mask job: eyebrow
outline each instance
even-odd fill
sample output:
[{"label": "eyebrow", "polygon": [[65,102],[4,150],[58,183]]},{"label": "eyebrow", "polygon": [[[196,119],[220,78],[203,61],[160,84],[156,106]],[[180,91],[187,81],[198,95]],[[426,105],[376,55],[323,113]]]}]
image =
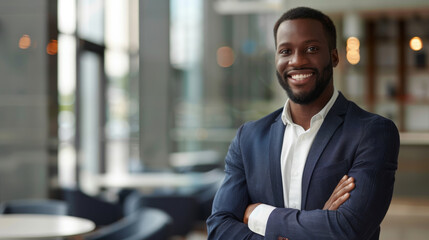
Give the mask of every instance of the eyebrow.
[{"label": "eyebrow", "polygon": [[[306,40],[305,39],[304,44],[316,43],[319,43],[320,45],[321,41],[317,39],[308,39],[310,40]],[[284,42],[279,44],[278,43],[277,48],[280,47],[288,45],[290,45],[290,43],[288,42]]]}]

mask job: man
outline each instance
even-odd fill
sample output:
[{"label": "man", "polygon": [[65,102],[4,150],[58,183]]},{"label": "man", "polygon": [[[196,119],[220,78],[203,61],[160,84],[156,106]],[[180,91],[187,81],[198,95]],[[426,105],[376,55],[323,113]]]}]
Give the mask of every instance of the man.
[{"label": "man", "polygon": [[346,99],[333,85],[333,69],[339,61],[336,46],[336,32],[335,27],[329,17],[316,10],[303,7],[290,10],[280,17],[274,27],[274,33],[276,48],[276,69],[279,82],[289,97],[284,107],[259,120],[246,123],[240,127],[235,138],[232,142],[225,160],[225,179],[214,200],[212,214],[207,220],[209,239],[287,239],[291,240],[304,239],[350,239],[369,240],[379,239],[380,225],[388,209],[392,195],[399,148],[399,137],[397,129],[392,121],[365,111]]}]

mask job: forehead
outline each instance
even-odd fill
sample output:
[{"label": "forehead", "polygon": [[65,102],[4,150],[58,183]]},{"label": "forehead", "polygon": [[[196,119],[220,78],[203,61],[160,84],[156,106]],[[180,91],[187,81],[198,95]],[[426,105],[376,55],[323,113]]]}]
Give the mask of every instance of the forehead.
[{"label": "forehead", "polygon": [[322,43],[328,43],[326,35],[322,23],[316,20],[312,19],[295,19],[293,20],[287,20],[281,23],[278,29],[276,38],[278,45],[286,43],[293,43],[297,41],[312,41],[316,40]]}]

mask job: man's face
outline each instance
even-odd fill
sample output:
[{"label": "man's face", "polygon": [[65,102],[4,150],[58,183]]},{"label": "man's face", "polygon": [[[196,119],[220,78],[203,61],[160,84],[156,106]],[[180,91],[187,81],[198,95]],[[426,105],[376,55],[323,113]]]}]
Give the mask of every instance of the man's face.
[{"label": "man's face", "polygon": [[293,20],[287,20],[280,24],[277,34],[276,59],[276,70],[278,79],[280,84],[286,91],[290,99],[294,102],[300,104],[308,104],[318,100],[321,95],[328,93],[327,88],[333,88],[332,76],[333,68],[338,64],[338,55],[336,49],[330,50],[328,42],[323,26],[319,21],[311,19],[297,19]]}]

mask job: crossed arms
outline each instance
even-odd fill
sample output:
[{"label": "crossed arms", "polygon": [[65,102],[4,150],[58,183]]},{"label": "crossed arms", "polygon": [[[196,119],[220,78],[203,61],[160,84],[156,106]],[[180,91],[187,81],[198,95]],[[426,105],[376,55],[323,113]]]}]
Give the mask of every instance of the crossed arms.
[{"label": "crossed arms", "polygon": [[[364,126],[365,130],[358,140],[353,139],[336,143],[335,148],[342,144],[341,149],[346,148],[350,145],[356,146],[353,150],[335,153],[336,158],[350,159],[351,165],[346,174],[351,177],[352,185],[348,187],[348,183],[340,182],[330,196],[325,199],[310,199],[309,201],[322,202],[319,209],[305,210],[278,207],[270,214],[265,234],[265,238],[249,230],[248,226],[244,223],[257,203],[271,204],[264,201],[264,191],[264,187],[258,188],[255,194],[255,186],[248,186],[249,179],[257,177],[259,181],[268,182],[267,176],[257,176],[250,166],[253,162],[243,161],[243,152],[240,143],[240,132],[233,142],[227,155],[225,168],[226,176],[224,182],[215,199],[213,206],[213,213],[207,221],[209,235],[209,239],[276,239],[280,236],[284,236],[292,240],[299,239],[368,239],[375,235],[384,216],[387,211],[393,191],[394,176],[397,166],[397,158],[399,146],[399,137],[395,125],[390,121],[377,118]],[[325,180],[314,184],[312,190],[317,192],[317,184],[325,184]],[[309,198],[318,194],[309,193]]]},{"label": "crossed arms", "polygon": [[[326,202],[323,208],[323,210],[337,210],[350,196],[350,192],[354,189],[355,185],[353,177],[349,177],[345,174],[334,190],[330,197]],[[248,224],[248,222],[250,215],[257,206],[261,204],[262,203],[253,203],[255,204],[250,204],[246,209],[243,219],[244,224]]]}]

